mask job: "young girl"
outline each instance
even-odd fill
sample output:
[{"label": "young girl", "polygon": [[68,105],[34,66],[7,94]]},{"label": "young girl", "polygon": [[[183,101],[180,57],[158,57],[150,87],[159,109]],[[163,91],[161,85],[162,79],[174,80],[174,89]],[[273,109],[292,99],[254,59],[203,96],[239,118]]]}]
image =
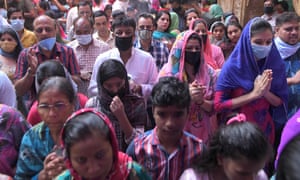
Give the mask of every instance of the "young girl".
[{"label": "young girl", "polygon": [[245,121],[245,115],[239,113],[237,116],[230,119],[227,126],[220,128],[212,138],[206,155],[205,152],[202,157],[195,162],[194,168],[192,168],[185,170],[180,179],[185,179],[194,180],[198,179],[205,180],[239,180],[243,179],[260,180],[267,180],[268,178],[262,169],[272,155],[272,147],[260,129],[252,123]]},{"label": "young girl", "polygon": [[150,179],[149,177],[142,169],[139,165],[133,162],[131,157],[119,151],[115,133],[108,117],[103,114],[92,109],[81,109],[72,115],[66,123],[61,134],[61,142],[65,149],[66,160],[66,164],[69,170],[57,177],[57,179],[72,179],[76,180],[87,179],[95,179],[99,180],[116,179],[120,180],[131,179]]}]

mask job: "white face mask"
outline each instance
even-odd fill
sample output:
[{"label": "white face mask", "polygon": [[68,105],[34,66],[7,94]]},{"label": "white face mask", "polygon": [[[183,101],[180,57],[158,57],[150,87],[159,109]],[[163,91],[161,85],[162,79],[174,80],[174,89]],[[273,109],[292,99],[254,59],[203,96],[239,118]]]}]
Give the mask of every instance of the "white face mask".
[{"label": "white face mask", "polygon": [[14,19],[10,20],[12,28],[16,31],[20,31],[24,29],[24,20],[22,19]]},{"label": "white face mask", "polygon": [[77,38],[78,43],[82,45],[86,45],[90,43],[92,41],[92,37],[91,34],[86,34],[84,35],[75,35],[76,40]]},{"label": "white face mask", "polygon": [[269,45],[268,46],[260,45],[252,43],[251,42],[252,49],[254,56],[258,59],[262,59],[268,56],[270,52],[272,45],[272,43]]}]

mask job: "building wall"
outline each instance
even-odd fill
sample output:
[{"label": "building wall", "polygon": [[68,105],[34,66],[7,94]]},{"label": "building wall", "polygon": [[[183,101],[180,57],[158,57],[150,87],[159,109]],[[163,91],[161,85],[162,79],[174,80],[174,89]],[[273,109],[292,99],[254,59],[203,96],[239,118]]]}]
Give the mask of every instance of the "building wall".
[{"label": "building wall", "polygon": [[263,15],[263,0],[218,0],[218,2],[221,6],[222,7],[224,12],[234,12],[237,17],[239,18],[241,25],[243,25],[244,26],[250,19],[254,17]]}]

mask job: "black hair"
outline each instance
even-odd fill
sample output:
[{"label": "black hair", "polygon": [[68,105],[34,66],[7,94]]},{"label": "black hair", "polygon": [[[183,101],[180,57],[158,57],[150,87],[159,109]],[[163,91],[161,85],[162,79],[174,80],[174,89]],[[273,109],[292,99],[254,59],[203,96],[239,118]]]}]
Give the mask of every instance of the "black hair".
[{"label": "black hair", "polygon": [[187,10],[186,10],[184,14],[184,19],[186,23],[187,19],[187,16],[191,13],[196,13],[199,19],[199,13],[195,10],[197,9],[191,8]]},{"label": "black hair", "polygon": [[169,12],[165,10],[161,10],[163,11],[158,11],[158,12],[155,17],[155,27],[157,27],[157,22],[163,14],[167,14],[169,17],[169,25],[165,31],[166,32],[168,32],[169,28],[171,25],[171,16]]},{"label": "black hair", "polygon": [[58,15],[60,14],[56,14],[53,10],[46,10],[44,14],[48,16],[54,20],[56,24],[56,19],[58,19]]},{"label": "black hair", "polygon": [[8,7],[7,14],[7,19],[9,20],[10,19],[12,14],[17,12],[21,12],[24,19],[24,14],[23,10],[15,7],[10,7],[9,9]]},{"label": "black hair", "polygon": [[56,77],[51,77],[49,78],[44,80],[38,91],[37,95],[37,99],[41,98],[40,97],[41,93],[50,89],[56,89],[66,96],[68,99],[70,103],[75,104],[76,98],[75,92],[72,85],[70,81],[63,77],[62,77],[54,76]]},{"label": "black hair", "polygon": [[43,1],[43,0],[39,2],[39,7],[46,11],[49,10],[50,10],[50,5],[48,1]]},{"label": "black hair", "polygon": [[108,22],[109,18],[108,16],[104,11],[100,10],[97,10],[99,11],[95,11],[94,14],[94,18],[104,16],[107,20]]},{"label": "black hair", "polygon": [[278,1],[280,2],[276,2],[275,5],[276,7],[276,5],[280,5],[283,9],[284,11],[288,11],[289,9],[289,7],[288,2],[284,1]]},{"label": "black hair", "polygon": [[224,31],[225,34],[226,28],[224,23],[220,21],[216,21],[216,22],[212,24],[211,28],[211,32],[213,32],[216,27],[222,27]]},{"label": "black hair", "polygon": [[250,36],[252,37],[256,34],[262,32],[266,30],[271,30],[269,31],[273,32],[272,28],[270,24],[270,23],[265,20],[261,18],[258,18],[252,22],[250,29]]},{"label": "black hair", "polygon": [[160,7],[165,8],[166,8],[166,7],[169,2],[169,0],[159,0]]},{"label": "black hair", "polygon": [[20,53],[23,49],[23,47],[20,40],[18,35],[16,31],[10,27],[7,26],[3,28],[0,32],[0,38],[5,34],[7,34],[13,37],[14,40],[16,41],[17,45],[15,48],[15,50],[11,53],[9,54],[13,54],[13,58],[17,61],[18,57]]},{"label": "black hair", "polygon": [[103,12],[104,10],[104,12],[108,10],[112,10],[112,5],[110,4],[106,4],[108,5],[105,5]]},{"label": "black hair", "polygon": [[112,11],[112,18],[115,19],[126,16],[125,12],[119,9]]},{"label": "black hair", "polygon": [[[129,87],[128,77],[126,69],[122,63],[120,61],[112,59],[110,59],[102,63],[98,70],[96,81],[97,81],[98,91],[101,92],[101,88],[104,82],[109,79],[113,77],[118,77],[125,80],[125,86]],[[128,93],[130,92],[125,92]]]},{"label": "black hair", "polygon": [[180,81],[178,78],[174,77],[163,77],[161,78],[160,78],[158,83],[153,87],[151,94],[151,98],[153,107],[158,106],[176,106],[180,108],[186,108],[188,109],[190,105],[191,99],[189,92],[189,88],[187,83],[185,82]]},{"label": "black hair", "polygon": [[88,5],[89,6],[92,13],[93,14],[92,8],[92,4],[88,1],[81,1],[77,4],[77,8],[79,11],[79,7],[82,6],[87,6]]},{"label": "black hair", "polygon": [[138,22],[140,18],[151,19],[153,25],[155,25],[155,21],[153,16],[149,13],[143,13],[139,14],[139,15],[137,19],[137,23]]},{"label": "black hair", "polygon": [[135,32],[136,27],[136,23],[134,19],[126,16],[122,16],[122,17],[117,18],[113,20],[112,27],[113,32],[116,28],[117,27],[123,26],[127,26],[132,27]]},{"label": "black hair", "polygon": [[281,26],[285,23],[290,22],[298,22],[299,24],[300,20],[300,17],[294,12],[285,12],[281,14],[282,15],[277,16],[276,21],[276,27],[280,27]]},{"label": "black hair", "polygon": [[39,65],[36,71],[36,76],[38,85],[41,85],[44,80],[50,77],[57,76],[62,77],[66,77],[65,70],[64,71],[64,66],[58,61],[54,59],[50,60],[48,60],[44,62]]},{"label": "black hair", "polygon": [[300,156],[300,136],[299,134],[291,140],[284,148],[281,154],[280,155],[278,162],[276,177],[276,180],[299,180],[299,176]]},{"label": "black hair", "polygon": [[109,128],[105,123],[103,119],[97,115],[92,112],[85,112],[85,113],[77,115],[69,120],[65,123],[64,128],[61,135],[66,149],[67,157],[71,156],[70,155],[70,148],[75,144],[90,137],[91,136],[97,133],[103,135],[103,137],[111,142],[110,137],[110,132]]},{"label": "black hair", "polygon": [[218,157],[227,158],[237,160],[243,157],[250,160],[258,161],[271,159],[273,152],[272,147],[265,135],[259,127],[254,124],[250,122],[244,121],[246,122],[233,122],[228,125],[220,127],[215,133],[209,141],[208,149],[205,154],[195,161],[195,168],[202,172],[207,172],[213,168],[218,166]]}]

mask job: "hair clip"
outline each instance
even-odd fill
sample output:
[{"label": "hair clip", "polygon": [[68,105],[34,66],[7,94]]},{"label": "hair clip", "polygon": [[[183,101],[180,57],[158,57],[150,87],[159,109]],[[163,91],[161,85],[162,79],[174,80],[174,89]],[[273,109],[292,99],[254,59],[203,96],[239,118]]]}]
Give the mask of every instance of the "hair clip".
[{"label": "hair clip", "polygon": [[231,118],[227,121],[226,125],[228,125],[234,122],[245,122],[246,121],[246,117],[245,114],[241,113],[238,113],[238,114]]}]

